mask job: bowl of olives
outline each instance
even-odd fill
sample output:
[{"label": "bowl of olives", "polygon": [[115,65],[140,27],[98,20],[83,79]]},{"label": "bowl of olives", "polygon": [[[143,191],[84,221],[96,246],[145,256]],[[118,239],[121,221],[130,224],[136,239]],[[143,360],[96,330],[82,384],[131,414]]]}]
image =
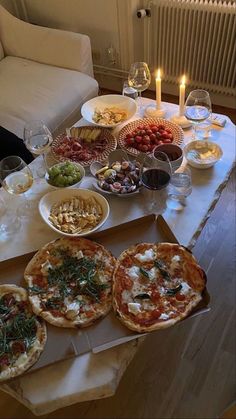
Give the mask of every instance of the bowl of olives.
[{"label": "bowl of olives", "polygon": [[52,186],[56,188],[63,188],[78,187],[81,183],[85,175],[85,171],[82,165],[78,163],[73,162],[69,161],[57,163],[48,168],[45,177],[47,183]]}]

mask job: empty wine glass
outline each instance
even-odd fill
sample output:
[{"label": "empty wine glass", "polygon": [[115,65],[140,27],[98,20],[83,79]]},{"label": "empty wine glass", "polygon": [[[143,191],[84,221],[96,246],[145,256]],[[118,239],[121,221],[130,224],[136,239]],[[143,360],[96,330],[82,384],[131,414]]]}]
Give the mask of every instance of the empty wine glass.
[{"label": "empty wine glass", "polygon": [[24,142],[29,151],[30,151],[35,155],[42,155],[43,159],[43,163],[41,167],[37,171],[37,175],[42,178],[46,172],[44,161],[44,154],[49,148],[53,140],[52,135],[50,131],[43,121],[39,120],[37,121],[32,121],[26,124],[24,128]]},{"label": "empty wine glass", "polygon": [[161,152],[156,152],[155,157],[146,155],[143,161],[141,172],[141,181],[144,186],[151,192],[148,202],[149,210],[156,212],[160,211],[161,205],[161,197],[159,191],[167,187],[170,181],[172,171],[170,162],[168,157],[165,153]]},{"label": "empty wine glass", "polygon": [[0,161],[0,180],[3,187],[8,193],[16,195],[22,195],[25,201],[20,205],[18,209],[18,213],[15,211],[12,212],[12,208],[8,208],[4,210],[4,204],[1,205],[2,211],[2,218],[4,215],[4,222],[1,222],[1,231],[5,233],[12,233],[18,230],[20,226],[20,222],[18,214],[24,216],[31,215],[32,208],[30,204],[25,197],[24,193],[30,189],[33,183],[33,176],[31,171],[27,164],[18,156],[8,156]]},{"label": "empty wine glass", "polygon": [[147,63],[143,62],[136,62],[131,65],[128,77],[128,82],[130,87],[132,87],[137,90],[139,96],[138,99],[138,103],[139,111],[142,111],[142,105],[141,92],[142,92],[148,88],[151,82],[151,75]]},{"label": "empty wine glass", "polygon": [[[208,92],[204,90],[197,89],[190,92],[186,100],[185,105],[185,117],[193,123],[194,133],[193,137],[196,139],[198,138],[197,132],[200,127],[200,124],[207,120],[210,116],[212,111],[211,104],[210,96]],[[205,137],[208,137],[210,135],[209,131],[211,123],[204,127],[201,128],[205,131]]]}]

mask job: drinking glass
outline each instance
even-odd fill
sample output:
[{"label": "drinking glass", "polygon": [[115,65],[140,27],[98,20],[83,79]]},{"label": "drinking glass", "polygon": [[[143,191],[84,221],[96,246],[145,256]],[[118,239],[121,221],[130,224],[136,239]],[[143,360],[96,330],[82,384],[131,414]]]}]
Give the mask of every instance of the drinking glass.
[{"label": "drinking glass", "polygon": [[[197,132],[200,127],[200,124],[207,120],[210,116],[212,111],[211,104],[210,96],[208,92],[204,90],[197,89],[190,92],[186,100],[185,105],[185,117],[192,122],[194,130],[193,138],[198,140]],[[211,125],[209,122],[208,129],[205,125],[205,136],[207,137],[210,135],[209,130]]]},{"label": "drinking glass", "polygon": [[[2,210],[2,214],[1,231],[5,233],[13,233],[19,229],[20,223],[18,215],[19,214],[26,216],[30,214],[32,208],[27,200],[24,195],[25,192],[29,190],[33,183],[33,176],[31,171],[27,164],[18,156],[8,156],[0,161],[0,180],[3,187],[8,193],[16,195],[22,195],[25,201],[19,206],[18,210],[18,214],[14,211],[12,213],[12,208],[8,208],[4,210],[4,202],[1,206]],[[3,222],[3,217],[5,217]]]},{"label": "drinking glass", "polygon": [[26,124],[24,128],[24,142],[27,148],[35,155],[42,155],[43,159],[43,165],[38,169],[37,174],[39,177],[43,177],[46,172],[44,160],[44,154],[49,148],[53,140],[52,135],[50,131],[43,121],[40,120],[36,121],[32,121]]},{"label": "drinking glass", "polygon": [[192,191],[191,170],[187,167],[182,166],[175,171],[172,175],[168,188],[168,192],[167,207],[171,209],[179,211],[183,209],[186,205],[186,197],[190,195]]},{"label": "drinking glass", "polygon": [[138,94],[137,90],[130,86],[128,80],[125,80],[123,84],[122,95],[129,97],[135,100],[137,99],[138,95]]},{"label": "drinking glass", "polygon": [[146,155],[144,158],[143,163],[141,169],[141,181],[144,186],[151,192],[148,204],[149,210],[156,212],[160,209],[160,196],[159,191],[167,187],[170,181],[171,177],[171,165],[168,157],[165,153],[161,152],[156,152],[155,157]]},{"label": "drinking glass", "polygon": [[138,93],[138,105],[140,112],[142,109],[142,105],[141,92],[142,92],[148,88],[151,82],[151,76],[147,63],[143,62],[136,62],[131,65],[128,77],[128,82],[130,87],[134,88]]}]

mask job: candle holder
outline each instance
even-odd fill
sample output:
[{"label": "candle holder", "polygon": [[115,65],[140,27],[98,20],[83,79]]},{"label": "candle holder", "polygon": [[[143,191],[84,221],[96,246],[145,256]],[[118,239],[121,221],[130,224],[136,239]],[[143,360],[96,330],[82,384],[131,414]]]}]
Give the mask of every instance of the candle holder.
[{"label": "candle holder", "polygon": [[162,106],[158,109],[156,106],[150,105],[146,107],[145,112],[145,116],[150,117],[154,117],[163,118],[165,116],[166,112],[166,108]]},{"label": "candle holder", "polygon": [[183,128],[187,128],[191,126],[192,125],[191,122],[183,115],[177,114],[173,116],[170,120]]}]

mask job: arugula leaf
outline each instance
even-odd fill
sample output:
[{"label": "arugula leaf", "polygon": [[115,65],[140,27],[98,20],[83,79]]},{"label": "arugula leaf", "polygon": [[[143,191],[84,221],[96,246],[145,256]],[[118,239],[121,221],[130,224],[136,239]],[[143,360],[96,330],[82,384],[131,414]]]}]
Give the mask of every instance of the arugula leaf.
[{"label": "arugula leaf", "polygon": [[166,289],[166,295],[173,296],[182,289],[182,285],[180,283],[176,288],[172,288]]},{"label": "arugula leaf", "polygon": [[154,265],[155,266],[158,268],[161,274],[165,280],[170,281],[171,281],[171,279],[170,275],[167,270],[165,265],[162,261],[158,260],[155,260]]}]

